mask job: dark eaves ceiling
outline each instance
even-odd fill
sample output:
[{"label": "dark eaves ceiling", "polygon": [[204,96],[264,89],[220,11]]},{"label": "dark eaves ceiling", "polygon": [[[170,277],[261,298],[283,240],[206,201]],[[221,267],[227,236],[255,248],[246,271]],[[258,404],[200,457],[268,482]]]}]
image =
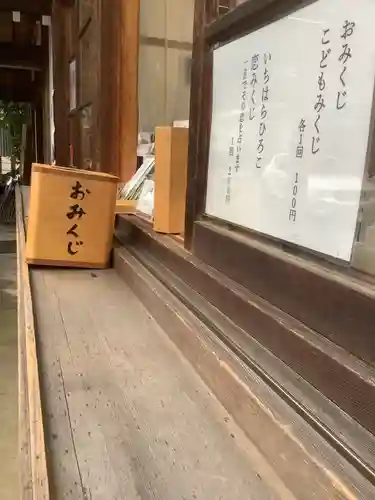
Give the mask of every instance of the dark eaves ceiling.
[{"label": "dark eaves ceiling", "polygon": [[32,14],[49,15],[51,12],[52,0],[0,0],[0,11],[15,11]]}]

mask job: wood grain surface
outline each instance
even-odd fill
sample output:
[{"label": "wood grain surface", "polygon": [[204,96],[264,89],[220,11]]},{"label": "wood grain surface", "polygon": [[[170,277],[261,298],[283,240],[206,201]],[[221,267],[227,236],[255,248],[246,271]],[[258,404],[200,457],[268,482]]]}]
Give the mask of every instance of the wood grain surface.
[{"label": "wood grain surface", "polygon": [[194,498],[210,500],[227,499],[289,499],[293,498],[273,470],[249,441],[151,316],[114,270],[96,271],[52,270],[36,269],[32,273],[47,431],[48,452],[53,498],[57,500],[102,499],[145,499],[178,500]]},{"label": "wood grain surface", "polygon": [[[19,307],[18,316],[19,320],[18,324],[19,360],[19,403],[20,425],[20,451],[22,463],[21,476],[21,490],[22,498],[36,500],[49,500],[49,485],[46,458],[43,421],[40,390],[35,326],[28,266],[25,259],[25,235],[22,202],[20,189],[17,185],[16,190],[17,254],[18,276],[18,301]],[[26,470],[29,462],[31,471]]]}]

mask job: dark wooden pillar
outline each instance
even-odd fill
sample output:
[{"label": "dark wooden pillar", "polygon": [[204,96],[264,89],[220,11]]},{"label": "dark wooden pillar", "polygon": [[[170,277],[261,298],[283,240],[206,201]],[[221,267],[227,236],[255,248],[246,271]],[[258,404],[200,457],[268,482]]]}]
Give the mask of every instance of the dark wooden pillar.
[{"label": "dark wooden pillar", "polygon": [[55,0],[53,4],[52,13],[53,55],[54,53],[53,62],[54,66],[53,70],[54,80],[54,108],[55,130],[55,157],[57,165],[69,165],[69,121],[68,117],[69,109],[69,71],[67,55],[67,40],[66,36],[67,12],[66,7],[62,7],[59,1]]},{"label": "dark wooden pillar", "polygon": [[138,130],[138,58],[139,36],[139,0],[101,0],[101,49],[100,54],[101,66],[100,105],[99,103],[100,114],[101,170],[116,174],[124,181],[129,179],[136,169],[136,154]]},{"label": "dark wooden pillar", "polygon": [[194,40],[192,58],[191,90],[190,103],[189,136],[188,171],[188,183],[186,205],[185,244],[185,248],[190,248],[192,243],[193,231],[194,222],[198,213],[198,206],[199,200],[203,197],[201,192],[205,187],[204,176],[198,175],[198,170],[205,171],[206,165],[200,163],[201,149],[200,145],[201,129],[204,122],[202,114],[202,103],[204,79],[205,41],[204,33],[205,21],[207,17],[206,8],[207,1],[202,0],[196,0],[195,4],[194,23]]},{"label": "dark wooden pillar", "polygon": [[120,22],[119,7],[122,0],[101,0],[101,36],[100,59],[101,63],[100,74],[100,101],[99,105],[100,121],[99,130],[101,147],[100,148],[100,168],[102,171],[119,175],[119,153],[118,136],[120,112],[119,92],[120,84],[120,49],[119,38]]},{"label": "dark wooden pillar", "polygon": [[121,68],[120,79],[119,97],[120,105],[119,139],[120,153],[120,161],[119,176],[124,182],[130,179],[136,170],[137,164],[138,111],[138,71],[139,49],[139,24],[140,0],[122,0],[121,5],[120,32],[120,59],[119,63]]}]

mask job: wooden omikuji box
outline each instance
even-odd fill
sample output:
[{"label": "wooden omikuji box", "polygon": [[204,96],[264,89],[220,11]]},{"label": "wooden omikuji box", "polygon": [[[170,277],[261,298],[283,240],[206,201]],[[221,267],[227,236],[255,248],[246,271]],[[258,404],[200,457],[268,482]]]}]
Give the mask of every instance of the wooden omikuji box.
[{"label": "wooden omikuji box", "polygon": [[26,260],[30,264],[71,267],[94,268],[105,268],[108,264],[112,243],[114,225],[118,178],[108,174],[69,168],[57,167],[46,165],[34,164],[32,168],[29,209],[26,242]]},{"label": "wooden omikuji box", "polygon": [[163,233],[178,234],[184,233],[187,180],[187,169],[188,149],[189,131],[187,128],[167,127],[157,127],[155,139],[155,188],[154,211],[154,231]]},{"label": "wooden omikuji box", "polygon": [[136,212],[137,200],[123,200],[121,199],[116,201],[116,214],[133,214]]}]

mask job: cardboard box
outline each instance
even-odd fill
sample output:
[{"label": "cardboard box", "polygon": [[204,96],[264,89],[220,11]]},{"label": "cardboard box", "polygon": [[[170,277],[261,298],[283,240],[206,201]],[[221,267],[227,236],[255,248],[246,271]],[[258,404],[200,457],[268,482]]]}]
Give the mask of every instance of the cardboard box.
[{"label": "cardboard box", "polygon": [[154,212],[154,230],[163,233],[178,234],[184,232],[185,222],[186,191],[187,187],[187,167],[189,130],[185,128],[163,127],[156,127],[155,156],[156,161],[155,168],[155,189]]},{"label": "cardboard box", "polygon": [[96,268],[103,268],[107,266],[112,246],[118,178],[108,174],[46,165],[34,164],[32,168],[28,222],[26,242],[26,261],[31,264],[73,267]]}]

